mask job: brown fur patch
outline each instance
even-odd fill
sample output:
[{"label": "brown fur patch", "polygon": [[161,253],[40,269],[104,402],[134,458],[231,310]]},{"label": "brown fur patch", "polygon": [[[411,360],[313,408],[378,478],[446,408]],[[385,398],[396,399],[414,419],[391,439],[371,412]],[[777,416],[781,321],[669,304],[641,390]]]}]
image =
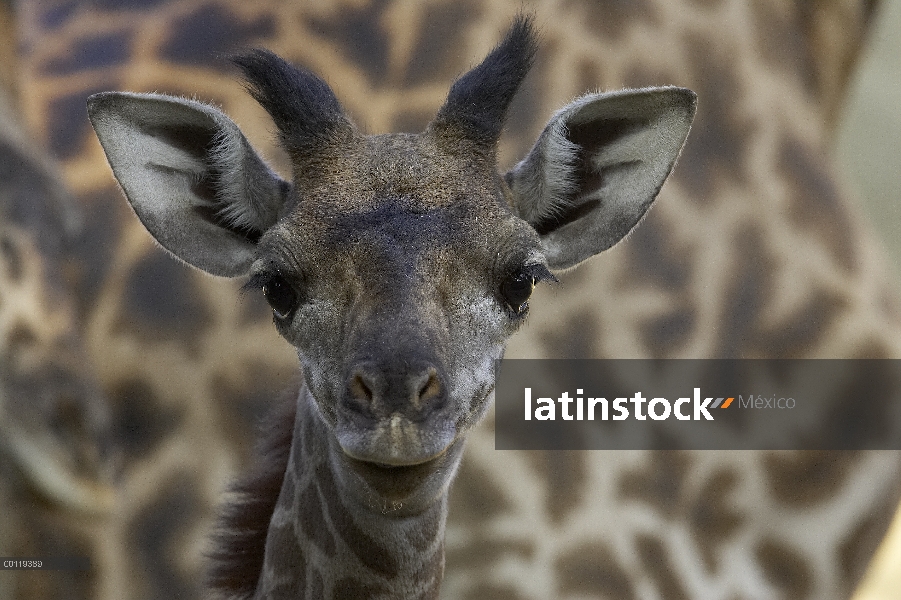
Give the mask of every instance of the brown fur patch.
[{"label": "brown fur patch", "polygon": [[811,574],[802,557],[795,551],[778,542],[771,540],[763,540],[757,547],[755,554],[767,578],[772,584],[785,591],[782,597],[800,600],[809,597],[811,584]]},{"label": "brown fur patch", "polygon": [[270,521],[281,490],[290,452],[296,408],[296,396],[292,395],[291,400],[280,403],[263,425],[264,434],[258,452],[257,467],[245,478],[237,482],[230,490],[237,497],[221,510],[213,539],[214,549],[208,554],[211,564],[208,574],[208,587],[223,596],[238,598],[251,598],[255,592],[264,561],[265,547]]},{"label": "brown fur patch", "polygon": [[649,462],[645,469],[625,473],[619,484],[620,493],[626,499],[633,499],[645,502],[660,510],[666,515],[673,516],[685,500],[686,491],[684,487],[687,474],[691,467],[691,454],[672,451],[662,451],[657,453],[654,460]]},{"label": "brown fur patch", "polygon": [[773,498],[786,506],[795,507],[806,507],[830,500],[844,483],[849,472],[858,463],[859,453],[839,451],[825,452],[811,452],[806,452],[766,454],[764,458],[765,472]]},{"label": "brown fur patch", "polygon": [[791,198],[789,217],[801,232],[814,235],[831,253],[834,263],[852,273],[856,272],[860,265],[857,244],[857,232],[850,218],[848,209],[825,160],[800,140],[788,136],[779,146],[779,164]]},{"label": "brown fur patch", "polygon": [[636,598],[630,574],[619,564],[607,547],[596,543],[592,543],[571,550],[558,557],[556,566],[561,584],[561,591],[568,595],[573,594],[596,596],[602,598],[614,598],[625,600]]},{"label": "brown fur patch", "polygon": [[662,600],[687,600],[689,597],[680,583],[675,569],[661,541],[648,537],[643,537],[638,540],[638,552],[645,569],[656,583]]}]

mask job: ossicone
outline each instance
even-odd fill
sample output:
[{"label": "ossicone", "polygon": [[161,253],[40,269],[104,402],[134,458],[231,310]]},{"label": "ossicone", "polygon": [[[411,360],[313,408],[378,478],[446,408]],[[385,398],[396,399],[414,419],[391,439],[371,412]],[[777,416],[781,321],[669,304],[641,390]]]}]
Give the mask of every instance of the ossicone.
[{"label": "ossicone", "polygon": [[480,64],[455,81],[444,104],[431,125],[431,129],[437,133],[454,137],[461,136],[483,146],[495,146],[502,130],[509,105],[532,65],[538,48],[537,37],[532,16],[521,14],[515,20],[505,37]]},{"label": "ossicone", "polygon": [[326,82],[310,71],[294,66],[268,50],[256,49],[231,59],[242,71],[248,92],[271,116],[278,129],[283,143],[289,152],[307,154],[321,149],[322,145],[331,142],[345,134],[353,132],[353,127],[333,91]]}]

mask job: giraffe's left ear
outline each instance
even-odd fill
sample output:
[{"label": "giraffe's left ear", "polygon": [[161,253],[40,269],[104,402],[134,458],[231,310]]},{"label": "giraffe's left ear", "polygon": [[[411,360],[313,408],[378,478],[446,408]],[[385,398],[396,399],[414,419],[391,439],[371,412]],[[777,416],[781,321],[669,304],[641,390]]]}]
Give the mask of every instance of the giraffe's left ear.
[{"label": "giraffe's left ear", "polygon": [[554,115],[525,159],[504,176],[513,193],[514,204],[518,214],[538,231],[550,269],[566,269],[612,246],[628,234],[646,213],[673,167],[688,134],[696,109],[696,95],[688,89],[669,87],[590,94],[578,99]]},{"label": "giraffe's left ear", "polygon": [[89,116],[114,173],[139,219],[157,241],[179,259],[216,276],[238,276],[248,272],[259,236],[276,223],[290,186],[271,171],[253,149],[235,124],[221,111],[200,102],[162,95],[109,92],[92,95],[88,101]]}]

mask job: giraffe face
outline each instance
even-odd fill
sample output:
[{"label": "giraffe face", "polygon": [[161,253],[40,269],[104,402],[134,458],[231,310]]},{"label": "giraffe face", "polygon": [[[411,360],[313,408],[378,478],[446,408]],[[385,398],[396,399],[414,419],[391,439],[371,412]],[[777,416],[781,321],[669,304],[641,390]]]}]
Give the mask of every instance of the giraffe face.
[{"label": "giraffe face", "polygon": [[511,192],[490,159],[477,152],[461,152],[430,132],[419,135],[390,135],[354,138],[328,161],[328,168],[304,169],[304,180],[295,179],[286,215],[261,237],[251,271],[251,285],[262,288],[273,309],[275,323],[282,335],[297,348],[307,382],[327,423],[334,429],[342,449],[353,458],[392,465],[421,463],[437,456],[480,419],[492,397],[494,361],[502,356],[505,341],[525,319],[532,285],[550,277],[537,232],[506,205]]},{"label": "giraffe face", "polygon": [[502,356],[505,341],[522,322],[533,285],[604,250],[623,238],[645,214],[671,169],[687,135],[695,110],[695,94],[680,88],[659,88],[586,95],[555,113],[528,155],[503,177],[496,169],[496,147],[508,106],[531,63],[537,45],[529,18],[521,18],[482,63],[456,81],[432,123],[422,134],[361,136],[324,80],[262,50],[235,59],[245,76],[249,92],[271,116],[293,165],[290,182],[274,174],[255,153],[236,125],[219,110],[195,101],[150,94],[104,93],[89,98],[89,115],[114,172],[138,217],[160,244],[181,260],[217,276],[251,276],[248,286],[261,288],[271,305],[279,332],[297,348],[308,385],[342,458],[368,465],[432,465],[447,484],[454,470],[442,464],[459,456],[460,440],[485,411],[492,394],[494,361]]}]

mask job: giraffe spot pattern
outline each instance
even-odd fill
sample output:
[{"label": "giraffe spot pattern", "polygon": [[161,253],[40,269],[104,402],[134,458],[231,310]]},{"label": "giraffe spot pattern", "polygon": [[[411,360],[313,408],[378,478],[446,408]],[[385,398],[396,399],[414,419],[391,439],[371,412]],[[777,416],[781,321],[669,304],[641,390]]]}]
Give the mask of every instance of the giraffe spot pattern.
[{"label": "giraffe spot pattern", "polygon": [[540,339],[544,349],[544,355],[564,359],[591,358],[597,356],[596,343],[600,335],[596,313],[590,308],[586,307],[573,312],[572,317],[561,324],[556,328],[549,328],[542,332]]},{"label": "giraffe spot pattern", "polygon": [[581,90],[597,90],[608,89],[610,86],[605,77],[603,69],[594,61],[582,58],[578,60],[575,70],[578,82],[577,87]]},{"label": "giraffe spot pattern", "polygon": [[641,225],[631,232],[628,239],[628,265],[629,281],[636,280],[670,292],[684,291],[691,279],[691,270],[695,252],[675,245],[669,228],[651,212]]},{"label": "giraffe spot pattern", "polygon": [[546,512],[554,523],[560,523],[566,518],[569,512],[581,504],[585,491],[585,483],[588,479],[586,471],[587,467],[586,453],[579,451],[531,451],[524,454],[534,470],[540,474],[548,489],[546,497]]},{"label": "giraffe spot pattern", "polygon": [[687,522],[709,572],[717,572],[722,565],[718,561],[720,545],[738,531],[744,520],[741,513],[734,508],[734,495],[738,483],[736,474],[732,471],[721,470],[716,472],[708,479],[687,508]]},{"label": "giraffe spot pattern", "polygon": [[683,588],[678,575],[661,541],[647,536],[641,536],[636,540],[637,550],[644,569],[655,582],[660,595],[661,600],[688,600],[689,596]]},{"label": "giraffe spot pattern", "polygon": [[434,118],[435,114],[433,110],[429,109],[423,109],[419,110],[407,110],[398,112],[392,120],[392,130],[397,132],[406,133],[417,133],[423,131],[430,121]]},{"label": "giraffe spot pattern", "polygon": [[782,174],[789,187],[791,198],[789,217],[799,230],[816,234],[818,242],[830,251],[834,262],[852,273],[857,270],[859,259],[854,241],[856,230],[849,218],[840,193],[823,159],[798,140],[788,136],[782,141],[779,152],[779,163]]},{"label": "giraffe spot pattern", "polygon": [[[60,518],[57,510],[42,503],[35,503],[33,498],[28,497],[15,504],[24,522],[22,529],[26,534],[4,539],[4,550],[13,556],[24,557],[53,556],[92,557],[92,570],[44,570],[22,571],[15,581],[18,589],[14,590],[11,597],[20,600],[83,598],[92,598],[101,582],[93,556],[96,556],[93,542],[84,531]],[[6,508],[7,497],[0,492]],[[0,472],[6,470],[0,465]]]},{"label": "giraffe spot pattern", "polygon": [[788,453],[766,453],[763,458],[764,470],[769,490],[774,500],[789,507],[802,508],[828,501],[843,483],[846,476],[859,460],[860,454],[855,452],[835,451],[819,452],[808,451]]},{"label": "giraffe spot pattern", "polygon": [[17,323],[11,327],[6,341],[9,354],[14,360],[17,356],[21,356],[33,349],[38,342],[38,337],[34,330],[26,324],[21,323]]},{"label": "giraffe spot pattern", "polygon": [[64,160],[74,158],[82,152],[89,139],[93,135],[89,120],[85,117],[87,98],[92,94],[120,88],[116,80],[111,78],[100,78],[103,79],[91,87],[73,93],[61,96],[51,101],[47,112],[49,137],[47,143],[52,153],[57,157]]},{"label": "giraffe spot pattern", "polygon": [[690,453],[675,451],[658,451],[646,469],[626,473],[621,479],[618,487],[624,500],[633,499],[647,504],[672,521],[685,522],[709,572],[715,572],[721,566],[717,561],[719,547],[737,531],[743,522],[742,514],[735,509],[733,496],[738,482],[734,473],[726,470],[715,470],[697,490],[687,487],[688,476],[692,469],[692,457]]},{"label": "giraffe spot pattern", "polygon": [[169,600],[173,598],[200,598],[200,582],[182,571],[178,558],[193,540],[186,539],[185,532],[190,530],[189,526],[204,513],[203,504],[195,489],[195,479],[191,474],[180,472],[174,474],[168,483],[164,484],[158,496],[128,525],[129,555],[135,557],[136,563],[130,566],[136,587],[143,587],[138,596],[151,600]]},{"label": "giraffe spot pattern", "polygon": [[[160,4],[159,0],[149,0],[151,1],[144,0],[144,2],[147,6],[151,6]],[[700,5],[703,4],[712,4],[708,1],[699,0],[695,0],[695,3]],[[114,4],[113,0],[103,0],[103,4],[112,6]],[[133,0],[129,2],[121,3],[124,5],[132,4],[136,5],[138,4],[137,0]],[[683,160],[680,164],[680,168],[684,166],[687,162],[683,157]],[[512,593],[510,597],[516,597]],[[74,3],[70,3],[70,5],[74,5]]]},{"label": "giraffe spot pattern", "polygon": [[559,592],[574,595],[588,595],[605,599],[630,600],[637,598],[629,572],[618,563],[609,548],[599,543],[591,543],[567,550],[556,558],[556,569],[559,582]]},{"label": "giraffe spot pattern", "polygon": [[625,500],[634,499],[647,503],[666,515],[674,516],[687,493],[684,488],[685,478],[691,467],[690,453],[676,451],[658,451],[655,456],[655,460],[649,462],[644,469],[624,473],[617,485],[618,492]]},{"label": "giraffe spot pattern", "polygon": [[116,446],[122,450],[126,462],[137,461],[149,455],[165,440],[181,426],[184,416],[182,411],[161,404],[155,393],[147,383],[139,379],[126,379],[113,386],[109,391],[109,395],[113,424],[113,436]]},{"label": "giraffe spot pattern", "polygon": [[371,87],[378,87],[388,76],[389,47],[390,41],[382,24],[385,10],[390,4],[390,0],[372,0],[371,2],[358,4],[346,4],[329,17],[311,17],[309,27],[315,33],[333,42],[349,61],[359,66],[364,72]]},{"label": "giraffe spot pattern", "polygon": [[366,584],[351,578],[342,578],[336,582],[332,596],[335,600],[342,599],[360,599],[375,598],[387,591],[381,586]]},{"label": "giraffe spot pattern", "polygon": [[131,212],[122,200],[120,191],[111,185],[82,199],[81,208],[84,216],[82,233],[73,241],[72,253],[78,266],[74,279],[74,295],[78,302],[79,314],[90,315],[97,305],[99,295],[103,290],[109,270],[109,265],[113,264],[113,257],[119,245],[122,229],[120,225]]},{"label": "giraffe spot pattern", "polygon": [[213,319],[208,306],[203,300],[195,284],[195,279],[198,275],[160,251],[153,250],[138,261],[128,275],[122,300],[124,310],[118,315],[116,330],[131,333],[144,343],[152,343],[174,338],[187,339],[189,347],[196,347],[195,341],[212,325]]},{"label": "giraffe spot pattern", "polygon": [[796,551],[775,540],[765,539],[758,543],[755,549],[755,556],[769,582],[784,592],[782,597],[800,600],[810,597],[811,587],[811,574],[804,558]]},{"label": "giraffe spot pattern", "polygon": [[[509,548],[503,544],[491,539],[484,526],[494,519],[510,511],[511,507],[502,493],[488,475],[474,464],[466,460],[465,455],[449,493],[448,510],[450,525],[462,524],[478,538],[474,543],[479,546],[479,552],[472,552],[472,545],[467,545],[458,552],[452,547],[447,549],[448,569],[453,570],[461,569],[465,566],[480,567],[501,559]],[[528,554],[532,551],[527,548],[520,548],[520,553]],[[472,561],[473,556],[479,557],[476,562]]]},{"label": "giraffe spot pattern", "polygon": [[459,43],[470,26],[481,18],[482,8],[475,0],[464,0],[427,6],[422,21],[423,25],[418,34],[418,39],[402,81],[407,87],[427,83],[444,83],[459,75],[458,64]]},{"label": "giraffe spot pattern", "polygon": [[265,299],[262,293],[247,293],[242,295],[240,307],[241,311],[238,321],[239,326],[244,326],[273,320],[272,311]]},{"label": "giraffe spot pattern", "polygon": [[[435,534],[441,528],[443,519],[443,512],[440,505],[436,503],[430,506],[427,513],[422,516],[423,523],[421,528],[411,530],[405,533],[405,537],[410,544],[418,550],[423,551],[427,550],[436,540]],[[440,557],[443,566],[443,553]]]},{"label": "giraffe spot pattern", "polygon": [[523,600],[523,597],[513,588],[490,584],[482,583],[467,592],[462,600],[483,600],[487,599],[494,600]]},{"label": "giraffe spot pattern", "polygon": [[875,338],[871,338],[863,342],[857,350],[853,358],[880,359],[891,359],[895,357],[886,345],[884,341]]},{"label": "giraffe spot pattern", "polygon": [[355,523],[351,514],[345,506],[332,476],[330,469],[324,465],[320,465],[316,471],[321,493],[325,499],[329,517],[339,537],[344,540],[364,566],[381,575],[389,577],[396,577],[400,567],[392,556],[373,539],[362,531]]},{"label": "giraffe spot pattern", "polygon": [[[628,88],[637,88],[657,86],[661,85],[665,82],[675,85],[690,85],[685,82],[676,81],[672,81],[672,75],[662,70],[657,70],[647,65],[630,65],[630,69],[626,73],[623,78],[623,85]],[[588,62],[585,68],[590,69],[594,63]]]},{"label": "giraffe spot pattern", "polygon": [[[894,373],[889,373],[876,362],[871,361],[864,363],[855,363],[857,369],[847,381],[832,390],[834,400],[830,407],[823,424],[817,433],[827,440],[840,440],[844,447],[855,448],[891,447],[889,440],[893,439],[895,416],[895,400],[897,392],[897,380]],[[859,408],[861,399],[866,399],[868,409],[862,412]]]},{"label": "giraffe spot pattern", "polygon": [[751,2],[748,6],[756,25],[753,30],[757,39],[756,49],[771,69],[785,72],[799,79],[808,93],[813,92],[815,70],[809,48],[804,37],[803,22],[803,8],[797,5],[792,7],[790,3]]},{"label": "giraffe spot pattern", "polygon": [[244,23],[241,18],[226,7],[219,4],[208,4],[175,23],[172,33],[161,49],[161,56],[175,63],[202,66],[220,70],[230,68],[230,63],[223,58],[274,34],[276,25],[273,17],[266,16]]},{"label": "giraffe spot pattern", "polygon": [[839,546],[838,551],[839,566],[846,581],[857,582],[862,578],[874,553],[882,541],[891,522],[890,520],[896,509],[896,504],[890,500],[881,506],[877,506],[871,514],[864,515],[857,526],[851,529]]},{"label": "giraffe spot pattern", "polygon": [[694,251],[681,247],[675,247],[665,225],[652,212],[629,237],[625,246],[628,251],[628,278],[624,278],[622,286],[647,285],[670,293],[674,300],[672,308],[642,324],[641,329],[642,337],[652,356],[664,356],[672,354],[683,344],[689,341],[697,323],[697,311],[690,304],[688,286],[690,282]]},{"label": "giraffe spot pattern", "polygon": [[[279,583],[272,592],[275,597],[294,598],[306,598],[308,563],[305,555],[298,543],[293,528],[290,524],[284,527],[270,528],[266,543],[269,566],[275,572],[275,579]],[[313,594],[313,598],[322,597]]]},{"label": "giraffe spot pattern", "polygon": [[[765,243],[762,239],[762,234],[757,228],[749,226],[737,233],[734,240],[735,254],[738,264],[731,266],[737,275],[731,289],[727,289],[724,295],[722,323],[718,350],[714,356],[727,357],[740,357],[751,348],[756,349],[757,324],[765,311],[764,301],[772,293],[772,274],[776,267],[776,261],[765,249]],[[767,348],[766,356],[773,356]]]},{"label": "giraffe spot pattern", "polygon": [[777,326],[767,329],[761,327],[760,344],[761,351],[765,351],[772,356],[796,356],[803,353],[808,348],[814,346],[828,328],[829,324],[843,312],[847,303],[846,298],[838,294],[822,289],[814,289],[810,294],[803,305],[793,313],[779,322]]},{"label": "giraffe spot pattern", "polygon": [[652,25],[658,20],[653,3],[646,0],[603,0],[589,3],[573,2],[567,2],[558,10],[565,11],[584,9],[584,22],[588,31],[599,33],[601,37],[614,41],[619,39],[623,34],[638,23],[644,23]]},{"label": "giraffe spot pattern", "polygon": [[147,11],[173,1],[174,0],[92,0],[99,7],[108,10],[135,11]]},{"label": "giraffe spot pattern", "polygon": [[80,4],[79,0],[70,0],[68,1],[60,2],[53,6],[48,6],[45,10],[41,12],[39,17],[41,25],[46,28],[51,30],[59,27],[67,22],[77,10]]},{"label": "giraffe spot pattern", "polygon": [[300,493],[296,498],[295,511],[299,515],[298,522],[306,537],[329,557],[333,557],[336,549],[334,538],[325,523],[323,508],[315,483],[310,482]]},{"label": "giraffe spot pattern", "polygon": [[238,455],[243,459],[249,456],[249,452],[256,438],[257,431],[247,425],[261,423],[274,407],[286,402],[294,403],[301,385],[299,381],[291,381],[296,375],[283,373],[268,364],[248,361],[240,379],[218,374],[211,379],[212,394],[216,401],[216,407],[223,427],[228,429],[228,436],[233,442]]},{"label": "giraffe spot pattern", "polygon": [[642,326],[642,337],[643,341],[653,356],[663,356],[672,355],[679,348],[690,341],[691,335],[695,330],[697,323],[697,312],[692,306],[677,306],[676,308],[663,315],[650,320]]},{"label": "giraffe spot pattern", "polygon": [[71,227],[66,224],[66,203],[73,201],[69,196],[63,196],[48,177],[46,171],[31,157],[14,147],[0,140],[0,206],[3,227],[14,227],[29,238],[29,243],[45,257],[47,265],[54,265],[60,258],[60,253],[72,236]]},{"label": "giraffe spot pattern", "polygon": [[61,57],[54,57],[41,67],[46,74],[54,76],[60,76],[85,70],[111,68],[127,62],[131,57],[129,43],[133,36],[133,31],[120,31],[116,32],[87,37],[77,40],[69,53]]},{"label": "giraffe spot pattern", "polygon": [[693,89],[703,101],[699,102],[691,133],[682,152],[678,167],[672,176],[689,190],[692,199],[701,204],[712,202],[717,197],[716,190],[723,179],[732,179],[736,185],[747,188],[748,180],[744,167],[747,161],[745,153],[749,145],[748,141],[754,126],[735,107],[735,99],[744,95],[737,77],[721,52],[712,52],[708,41],[693,34],[686,34],[687,39],[684,45],[691,57],[690,61],[694,68],[693,77],[684,83]]},{"label": "giraffe spot pattern", "polygon": [[3,262],[4,274],[4,279],[10,284],[15,284],[21,281],[24,269],[22,257],[19,250],[11,238],[5,235],[0,235],[0,258]]},{"label": "giraffe spot pattern", "polygon": [[499,540],[487,533],[482,533],[475,535],[466,543],[465,547],[448,548],[446,554],[448,569],[463,570],[480,570],[490,568],[490,566],[511,558],[526,560],[534,559],[535,552],[535,544],[530,540]]}]

